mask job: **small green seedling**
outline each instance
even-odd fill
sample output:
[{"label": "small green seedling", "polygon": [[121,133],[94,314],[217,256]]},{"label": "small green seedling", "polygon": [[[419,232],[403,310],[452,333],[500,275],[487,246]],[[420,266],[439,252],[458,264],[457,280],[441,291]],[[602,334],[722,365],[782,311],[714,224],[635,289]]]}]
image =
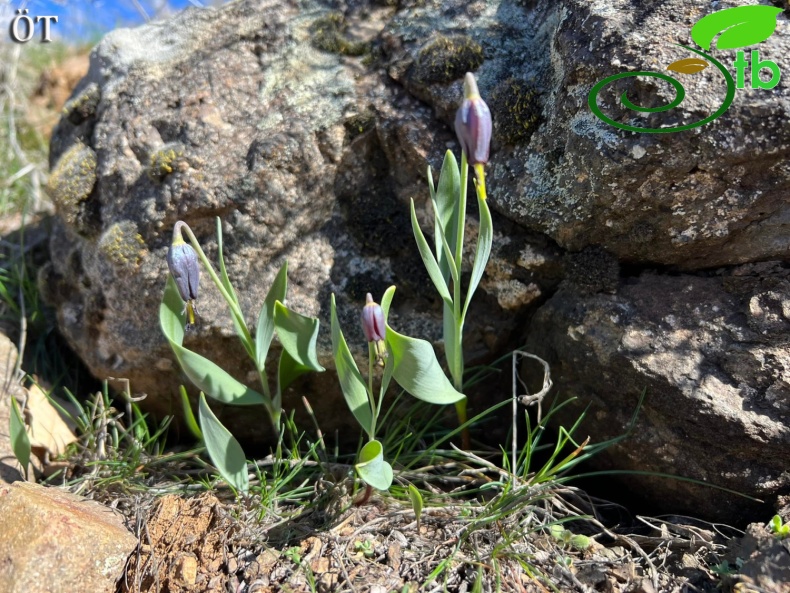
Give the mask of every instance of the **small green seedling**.
[{"label": "small green seedling", "polygon": [[591,539],[587,536],[575,534],[571,531],[566,529],[560,524],[552,524],[549,531],[550,535],[556,540],[561,543],[564,547],[568,546],[577,551],[583,551],[589,548],[592,543]]},{"label": "small green seedling", "polygon": [[355,552],[361,553],[367,558],[372,558],[375,554],[374,546],[370,540],[359,540],[354,542],[354,548]]},{"label": "small green seedling", "polygon": [[782,518],[777,514],[770,520],[769,527],[772,532],[778,539],[783,540],[790,537],[790,522],[786,523],[783,523]]},{"label": "small green seedling", "polygon": [[408,484],[408,492],[415,515],[418,533],[419,532],[423,507],[423,498],[419,490],[412,484]]}]

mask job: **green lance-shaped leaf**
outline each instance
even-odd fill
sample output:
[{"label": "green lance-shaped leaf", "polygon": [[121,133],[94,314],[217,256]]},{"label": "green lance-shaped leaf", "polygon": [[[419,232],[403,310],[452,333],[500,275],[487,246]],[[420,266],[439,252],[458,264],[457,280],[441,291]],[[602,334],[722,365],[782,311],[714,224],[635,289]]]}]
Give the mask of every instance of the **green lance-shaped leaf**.
[{"label": "green lance-shaped leaf", "polygon": [[424,503],[423,502],[423,498],[420,492],[413,484],[408,484],[408,492],[410,500],[411,501],[418,529],[420,525],[422,512]]},{"label": "green lance-shaped leaf", "polygon": [[31,445],[21,411],[15,398],[11,396],[10,434],[12,449],[16,457],[23,469],[26,480],[28,476],[28,468],[30,461]]},{"label": "green lance-shaped leaf", "polygon": [[331,334],[333,349],[333,355],[342,391],[350,410],[367,434],[371,434],[373,421],[366,385],[352,356],[342,332],[337,317],[334,293],[331,298]]},{"label": "green lance-shaped leaf", "polygon": [[184,415],[184,420],[189,430],[196,439],[200,441],[203,440],[203,436],[196,418],[195,418],[187,392],[184,386],[180,385],[179,387]]},{"label": "green lance-shaped leaf", "polygon": [[246,461],[246,457],[241,446],[228,430],[221,423],[209,407],[206,401],[205,395],[201,391],[199,403],[199,416],[207,452],[223,478],[236,490],[245,493],[249,491],[249,485]]},{"label": "green lance-shaped leaf", "polygon": [[354,466],[360,477],[369,485],[380,490],[388,490],[392,483],[393,479],[393,471],[391,466],[383,458],[383,446],[379,441],[373,440],[365,445],[360,452],[358,463]]},{"label": "green lance-shaped leaf", "polygon": [[440,269],[446,282],[450,276],[451,268],[454,264],[454,257],[448,259],[442,244],[442,236],[446,241],[452,253],[456,252],[458,237],[458,217],[464,214],[459,212],[460,204],[458,197],[460,193],[460,174],[458,164],[452,152],[448,150],[445,155],[437,189],[432,196],[436,210],[434,240],[435,238],[435,251]]},{"label": "green lance-shaped leaf", "polygon": [[218,256],[220,272],[219,277],[224,287],[233,300],[237,305],[239,304],[238,300],[226,270],[224,259],[223,235],[220,217],[216,217],[217,242],[218,244]]},{"label": "green lance-shaped leaf", "polygon": [[750,5],[731,8],[715,12],[699,20],[691,29],[691,35],[695,42],[705,50],[710,50],[714,38],[719,35],[715,48],[721,50],[744,47],[762,42],[769,38],[776,28],[776,17],[783,9],[774,6],[756,5]]},{"label": "green lance-shaped leaf", "polygon": [[486,267],[491,251],[493,236],[493,228],[491,215],[486,200],[481,198],[478,192],[478,202],[480,217],[480,222],[475,255],[472,272],[461,319],[465,319],[467,311],[474,293],[478,286]]},{"label": "green lance-shaped leaf", "polygon": [[170,344],[183,371],[194,385],[211,397],[228,404],[239,405],[250,405],[263,404],[272,412],[270,399],[246,386],[238,381],[214,363],[202,356],[183,347],[184,327],[183,303],[171,275],[168,279],[160,309],[160,324],[164,334]]},{"label": "green lance-shaped leaf", "polygon": [[382,297],[380,305],[384,316],[385,324],[387,321],[392,300],[397,287],[393,285],[387,289]]},{"label": "green lance-shaped leaf", "polygon": [[298,365],[305,367],[309,370],[320,372],[326,370],[317,360],[316,345],[319,328],[319,320],[315,318],[304,316],[291,310],[279,301],[275,303],[274,322],[278,337],[283,347]]},{"label": "green lance-shaped leaf", "polygon": [[444,302],[452,307],[452,298],[448,289],[447,282],[433,253],[430,248],[418,223],[415,210],[414,201],[411,200],[410,210],[413,233],[424,265],[433,283]]},{"label": "green lance-shaped leaf", "polygon": [[457,402],[465,398],[465,395],[455,390],[445,375],[435,355],[433,348],[429,342],[400,334],[387,325],[387,331],[386,340],[391,353],[393,368],[393,377],[400,386],[413,396],[423,401],[436,404],[448,404]]},{"label": "green lance-shaped leaf", "polygon": [[[217,240],[218,244],[219,276],[221,282],[227,293],[239,312],[241,308],[238,299],[228,276],[224,260],[224,254],[223,237],[220,217],[216,217]],[[236,332],[250,357],[254,359],[253,343],[251,343],[249,331],[243,318],[233,313],[233,309],[231,307],[231,318]]]},{"label": "green lance-shaped leaf", "polygon": [[285,301],[287,290],[287,261],[280,269],[265,298],[264,303],[261,309],[256,330],[256,348],[257,364],[259,369],[263,371],[265,364],[267,355],[273,338],[275,325],[275,303],[278,301]]}]

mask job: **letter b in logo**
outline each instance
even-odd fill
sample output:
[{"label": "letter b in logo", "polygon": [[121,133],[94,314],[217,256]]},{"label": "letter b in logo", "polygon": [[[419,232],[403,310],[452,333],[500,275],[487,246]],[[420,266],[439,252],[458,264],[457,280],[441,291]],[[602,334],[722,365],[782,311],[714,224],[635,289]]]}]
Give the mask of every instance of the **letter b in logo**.
[{"label": "letter b in logo", "polygon": [[[751,53],[750,75],[751,79],[751,88],[756,89],[772,89],[779,84],[781,77],[781,73],[777,64],[770,60],[760,60],[759,54],[759,50],[753,50]],[[737,51],[737,58],[733,64],[736,70],[736,86],[740,89],[745,87],[745,69],[749,62],[745,58],[743,51]],[[760,72],[764,69],[770,70],[771,76],[769,80],[763,81],[760,76]]]}]

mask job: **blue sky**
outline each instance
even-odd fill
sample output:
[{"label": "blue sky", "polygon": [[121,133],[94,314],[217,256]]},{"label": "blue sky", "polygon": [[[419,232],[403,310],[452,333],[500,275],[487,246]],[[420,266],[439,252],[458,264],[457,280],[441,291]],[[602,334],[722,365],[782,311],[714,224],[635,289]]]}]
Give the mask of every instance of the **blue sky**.
[{"label": "blue sky", "polygon": [[[146,21],[146,15],[151,19],[171,14],[189,6],[206,6],[223,3],[215,0],[27,0],[0,0],[0,13],[9,23],[19,8],[28,8],[28,16],[58,16],[58,24],[52,23],[52,41],[59,40],[69,42],[94,42],[108,31],[118,27],[136,26]],[[8,31],[7,23],[0,30]]]}]

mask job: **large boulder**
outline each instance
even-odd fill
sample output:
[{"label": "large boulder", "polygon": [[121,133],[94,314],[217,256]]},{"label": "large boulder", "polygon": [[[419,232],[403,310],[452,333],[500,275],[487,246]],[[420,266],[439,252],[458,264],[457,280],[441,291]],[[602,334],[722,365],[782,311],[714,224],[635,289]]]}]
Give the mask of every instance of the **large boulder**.
[{"label": "large boulder", "polygon": [[[185,382],[159,329],[158,310],[167,274],[165,259],[174,223],[183,218],[193,229],[210,257],[216,259],[215,217],[221,217],[227,268],[251,327],[279,267],[288,260],[290,281],[288,301],[293,310],[322,319],[319,347],[320,362],[332,368],[328,328],[330,293],[337,293],[340,319],[350,343],[361,353],[365,346],[358,317],[367,292],[380,296],[390,284],[398,287],[393,306],[393,325],[408,334],[437,341],[441,338],[440,304],[421,265],[409,222],[409,198],[415,197],[424,223],[428,193],[425,172],[429,162],[438,168],[451,133],[433,118],[432,111],[383,76],[371,44],[393,11],[386,7],[343,17],[322,4],[246,0],[215,10],[188,10],[170,21],[109,33],[92,53],[89,74],[76,90],[52,139],[50,192],[59,212],[51,243],[52,264],[41,279],[46,294],[57,304],[60,328],[96,377],[129,378],[133,391],[147,393],[146,407],[157,413],[179,413],[178,385]],[[468,324],[467,349],[473,361],[504,350],[519,332],[526,309],[546,288],[536,284],[536,271],[551,266],[554,251],[540,235],[527,245],[525,232],[499,218],[494,257],[502,265],[485,280],[488,294],[476,303]],[[221,297],[204,274],[200,292],[198,330],[187,337],[186,344],[242,379],[254,380]],[[306,378],[305,391],[328,433],[350,425],[335,375],[329,373]],[[271,438],[266,417],[245,410],[235,420],[222,416],[241,436]],[[299,393],[286,400],[285,407],[303,411]],[[520,264],[505,263],[502,256],[523,251]],[[368,48],[366,57],[349,56],[361,47]],[[346,29],[361,31],[359,38],[347,38]],[[360,24],[363,15],[371,29],[366,32]],[[344,431],[355,442],[356,431]]]},{"label": "large boulder", "polygon": [[[641,389],[649,388],[642,417],[653,423],[630,447],[636,460],[656,455],[657,434],[674,439],[655,468],[668,470],[670,457],[707,460],[709,467],[677,461],[683,474],[769,499],[786,488],[775,471],[788,462],[783,397],[789,379],[785,330],[759,333],[759,348],[731,335],[732,321],[703,315],[702,297],[739,312],[754,296],[772,320],[784,314],[781,288],[764,288],[764,270],[742,276],[737,299],[705,269],[721,268],[720,278],[736,277],[736,265],[785,259],[790,242],[788,202],[788,89],[738,90],[731,108],[709,125],[682,133],[642,134],[621,131],[596,118],[586,101],[593,84],[623,70],[659,71],[689,53],[672,43],[691,44],[689,28],[711,9],[689,0],[670,0],[659,5],[565,0],[358,3],[339,12],[328,3],[248,0],[209,10],[187,10],[172,21],[110,33],[93,51],[89,74],[76,90],[53,137],[51,190],[60,217],[52,238],[53,261],[41,284],[57,305],[60,327],[97,377],[127,377],[155,411],[178,411],[171,401],[181,378],[157,325],[157,310],[166,274],[164,259],[174,221],[187,220],[211,256],[215,256],[214,217],[223,221],[228,269],[251,323],[280,264],[289,261],[292,307],[328,322],[329,293],[337,293],[341,319],[352,343],[362,344],[357,313],[367,291],[379,295],[390,284],[398,284],[393,321],[402,331],[440,343],[440,305],[416,254],[407,213],[412,196],[427,227],[425,168],[429,162],[436,170],[446,147],[457,148],[451,128],[464,72],[473,69],[495,117],[494,144],[487,176],[496,233],[494,255],[469,318],[465,343],[469,363],[489,360],[529,337],[531,347],[553,358],[555,379],[584,400],[628,401],[627,407],[601,406],[595,414],[600,425],[618,426]],[[200,327],[187,344],[243,378],[249,371],[218,293],[203,281]],[[725,85],[713,67],[683,80],[689,98],[671,113],[644,116],[645,125],[693,122],[714,111],[723,98]],[[331,371],[302,383],[327,430],[344,426],[343,407]],[[713,347],[696,346],[692,359],[705,367],[695,380],[677,378],[691,345],[678,341],[677,328],[698,328],[703,320],[714,339],[734,345],[726,365]],[[708,455],[714,435],[740,435],[760,476],[753,479],[727,455]],[[628,323],[653,333],[665,356],[644,361],[621,345]],[[698,402],[719,398],[702,378],[711,367],[727,404],[706,404],[705,437],[684,439]],[[634,100],[649,107],[669,102],[670,89],[647,79],[633,84]],[[759,46],[763,60],[789,54],[784,15],[776,32]],[[758,393],[773,396],[780,407],[732,417],[739,405],[747,409]],[[722,505],[703,507],[713,518],[737,519],[738,505],[722,493]],[[619,112],[609,89],[599,97],[603,109],[632,124],[644,117]],[[571,336],[571,308],[591,336],[604,331],[608,342]],[[654,317],[646,293],[654,289],[656,299],[678,327]],[[265,422],[246,413],[234,429],[251,435]],[[652,501],[675,505],[687,494],[667,496],[650,482]],[[634,319],[610,320],[617,303],[631,304]],[[321,361],[331,367],[327,332],[319,342]],[[562,278],[557,255],[567,251],[562,289],[548,301]],[[733,52],[714,52],[724,64],[732,63]],[[627,458],[610,460],[611,465],[635,467]],[[596,375],[610,377],[604,386],[588,381]],[[571,355],[584,362],[577,377]]]}]

